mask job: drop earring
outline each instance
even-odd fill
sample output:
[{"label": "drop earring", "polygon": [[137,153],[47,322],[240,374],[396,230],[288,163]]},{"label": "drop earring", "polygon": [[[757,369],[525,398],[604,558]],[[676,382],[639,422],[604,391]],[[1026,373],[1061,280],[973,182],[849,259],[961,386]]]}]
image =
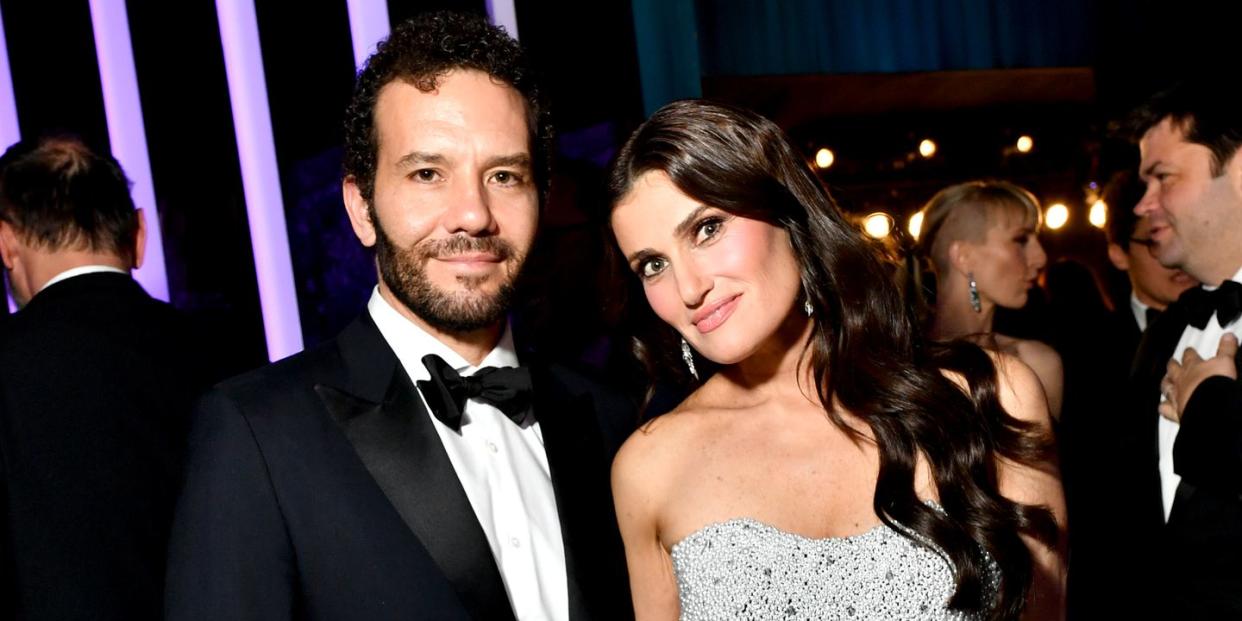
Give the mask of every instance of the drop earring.
[{"label": "drop earring", "polygon": [[807,317],[811,317],[815,311],[810,298],[809,295],[804,299],[803,309]]},{"label": "drop earring", "polygon": [[977,285],[972,273],[968,273],[969,287],[969,298],[971,307],[975,313],[980,313],[982,309],[980,296]]},{"label": "drop earring", "polygon": [[697,381],[699,378],[695,365],[692,351],[687,341],[683,337],[681,340],[681,355],[690,373],[694,378]]}]

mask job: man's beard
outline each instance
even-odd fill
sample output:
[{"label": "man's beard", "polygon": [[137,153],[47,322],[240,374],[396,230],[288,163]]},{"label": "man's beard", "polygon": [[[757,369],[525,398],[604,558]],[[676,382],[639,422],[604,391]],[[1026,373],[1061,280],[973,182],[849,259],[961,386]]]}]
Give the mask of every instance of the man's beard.
[{"label": "man's beard", "polygon": [[[406,249],[396,247],[372,213],[372,221],[377,233],[376,256],[381,278],[391,292],[406,308],[436,329],[451,333],[466,333],[493,325],[502,319],[510,305],[518,273],[525,257],[514,249],[508,242],[497,237],[474,237],[458,235],[445,239],[425,241]],[[497,256],[507,269],[500,277],[504,279],[495,294],[487,295],[477,290],[489,277],[458,275],[456,280],[466,290],[454,292],[444,291],[431,282],[425,270],[429,260],[468,252],[484,252]]]}]

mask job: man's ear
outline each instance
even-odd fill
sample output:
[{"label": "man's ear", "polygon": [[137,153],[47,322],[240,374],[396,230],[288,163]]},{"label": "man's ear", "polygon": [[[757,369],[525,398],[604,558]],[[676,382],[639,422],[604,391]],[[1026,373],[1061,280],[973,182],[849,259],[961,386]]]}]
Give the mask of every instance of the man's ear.
[{"label": "man's ear", "polygon": [[349,175],[342,182],[342,193],[345,207],[355,234],[364,246],[369,247],[375,245],[377,235],[375,225],[372,221],[369,207],[354,176]]},{"label": "man's ear", "polygon": [[136,209],[137,227],[135,233],[133,253],[133,264],[132,269],[137,269],[143,266],[145,255],[145,251],[147,239],[147,223],[144,210],[141,208]]},{"label": "man's ear", "polygon": [[10,224],[4,221],[0,220],[0,259],[6,269],[12,270],[17,259],[18,247],[18,241],[16,232]]},{"label": "man's ear", "polygon": [[1108,257],[1115,268],[1121,271],[1128,271],[1130,266],[1128,253],[1117,244],[1109,242],[1107,247]]}]

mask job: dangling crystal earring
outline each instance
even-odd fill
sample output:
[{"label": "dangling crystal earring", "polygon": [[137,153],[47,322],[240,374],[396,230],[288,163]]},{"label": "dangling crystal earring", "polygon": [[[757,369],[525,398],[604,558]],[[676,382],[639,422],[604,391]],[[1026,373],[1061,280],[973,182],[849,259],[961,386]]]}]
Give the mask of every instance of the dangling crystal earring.
[{"label": "dangling crystal earring", "polygon": [[692,351],[687,341],[683,337],[681,340],[681,355],[686,364],[691,375],[697,380],[699,379],[695,365]]},{"label": "dangling crystal earring", "polygon": [[809,295],[804,299],[803,309],[807,317],[812,316],[814,312],[814,308],[810,299]]},{"label": "dangling crystal earring", "polygon": [[968,273],[969,285],[969,292],[970,304],[975,313],[980,313],[982,309],[980,296],[977,285],[972,273]]}]

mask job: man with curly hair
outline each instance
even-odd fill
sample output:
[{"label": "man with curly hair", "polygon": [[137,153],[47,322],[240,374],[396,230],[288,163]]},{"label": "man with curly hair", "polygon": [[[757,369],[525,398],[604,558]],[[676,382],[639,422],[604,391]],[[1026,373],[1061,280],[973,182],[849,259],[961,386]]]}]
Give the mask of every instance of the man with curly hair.
[{"label": "man with curly hair", "polygon": [[170,549],[166,612],[169,619],[605,619],[631,616],[624,561],[609,492],[608,466],[623,433],[616,421],[635,419],[628,401],[577,374],[516,353],[506,315],[523,264],[536,236],[542,196],[547,186],[551,128],[546,107],[515,40],[480,19],[438,12],[399,25],[360,72],[347,113],[343,192],[347,215],[360,242],[374,249],[379,282],[364,313],[333,341],[217,387],[200,405],[190,443],[190,456]]}]

